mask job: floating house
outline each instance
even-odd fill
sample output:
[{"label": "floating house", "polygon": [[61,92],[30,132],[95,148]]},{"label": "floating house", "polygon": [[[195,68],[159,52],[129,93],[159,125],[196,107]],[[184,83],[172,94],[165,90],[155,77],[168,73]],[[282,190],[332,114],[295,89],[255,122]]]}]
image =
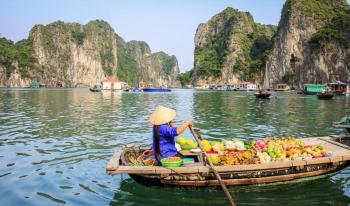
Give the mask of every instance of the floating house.
[{"label": "floating house", "polygon": [[285,84],[277,84],[275,90],[276,91],[289,91],[290,89],[289,85]]},{"label": "floating house", "polygon": [[101,82],[102,88],[102,90],[112,90],[110,91],[119,90],[123,90],[124,88],[127,84],[127,83],[121,81],[113,77],[108,77],[108,78],[104,80]]},{"label": "floating house", "polygon": [[328,83],[327,86],[333,93],[334,91],[336,95],[345,95],[347,91],[347,84],[340,81],[336,81],[338,82]]},{"label": "floating house", "polygon": [[238,84],[227,84],[226,86],[226,90],[231,91],[238,91],[240,87],[240,85]]},{"label": "floating house", "polygon": [[303,93],[306,95],[315,95],[315,94],[323,92],[326,88],[326,85],[318,84],[304,84],[303,89]]},{"label": "floating house", "polygon": [[226,88],[224,84],[209,84],[209,89],[212,90],[226,90]]},{"label": "floating house", "polygon": [[39,82],[33,81],[35,82],[31,82],[28,86],[30,88],[39,88],[42,83],[40,82]]},{"label": "floating house", "polygon": [[255,84],[251,82],[240,82],[239,87],[240,90],[247,91],[253,91],[257,90],[257,88],[256,84]]}]

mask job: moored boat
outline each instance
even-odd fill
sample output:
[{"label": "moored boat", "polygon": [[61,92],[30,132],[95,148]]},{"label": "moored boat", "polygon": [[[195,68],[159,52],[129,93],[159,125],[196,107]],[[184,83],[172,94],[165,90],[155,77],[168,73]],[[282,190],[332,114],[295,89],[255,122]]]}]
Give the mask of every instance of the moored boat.
[{"label": "moored boat", "polygon": [[95,85],[91,88],[88,89],[92,92],[101,92],[102,88],[101,89],[101,85],[97,84]]},{"label": "moored boat", "polygon": [[90,88],[88,89],[92,92],[101,92],[101,89],[95,88]]},{"label": "moored boat", "polygon": [[261,98],[266,99],[270,97],[271,95],[271,93],[269,92],[258,92],[260,93],[255,93],[256,98]]},{"label": "moored boat", "polygon": [[321,93],[317,93],[317,97],[320,99],[328,100],[333,98],[335,95],[334,93],[330,92],[323,92]]},{"label": "moored boat", "polygon": [[[334,152],[331,156],[301,160],[276,161],[267,163],[215,166],[225,184],[229,186],[258,184],[263,183],[270,183],[293,180],[301,178],[309,177],[331,173],[342,169],[346,167],[350,160],[350,136],[344,136],[330,135],[332,136],[303,138],[302,140],[308,145],[317,145]],[[123,148],[123,151],[115,153],[107,166],[107,170],[110,175],[114,175],[123,173],[127,173],[137,182],[148,185],[156,185],[185,186],[196,187],[219,186],[219,183],[210,167],[204,163],[201,153],[191,155],[197,161],[192,164],[180,167],[167,168],[159,166],[131,166],[132,160],[136,157],[140,156],[147,148],[133,147]]]},{"label": "moored boat", "polygon": [[323,92],[326,88],[326,86],[321,84],[304,84],[303,90],[302,91],[304,95],[316,95],[318,93]]}]

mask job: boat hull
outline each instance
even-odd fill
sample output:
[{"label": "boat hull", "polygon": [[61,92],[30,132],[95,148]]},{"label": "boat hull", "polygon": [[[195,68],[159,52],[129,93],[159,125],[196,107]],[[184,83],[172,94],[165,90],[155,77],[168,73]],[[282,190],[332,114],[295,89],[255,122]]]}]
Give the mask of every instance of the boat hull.
[{"label": "boat hull", "polygon": [[92,92],[101,92],[101,89],[98,89],[90,88],[88,89]]},{"label": "boat hull", "polygon": [[143,92],[171,92],[171,89],[167,89],[157,88],[145,88],[144,87]]},{"label": "boat hull", "polygon": [[305,95],[316,95],[319,93],[317,92],[313,92],[302,90],[302,93]]},{"label": "boat hull", "polygon": [[256,98],[268,99],[271,95],[271,93],[255,93]]},{"label": "boat hull", "polygon": [[[324,175],[338,171],[348,166],[350,164],[344,163],[337,165],[327,165],[307,166],[303,168],[293,169],[283,169],[276,171],[268,171],[264,172],[260,171],[250,171],[249,174],[245,173],[219,173],[222,179],[226,186],[242,186],[260,184],[264,184],[282,182],[295,180],[303,178],[312,177],[322,175]],[[152,186],[169,186],[192,187],[219,187],[220,185],[219,181],[213,175],[206,177],[202,180],[196,180],[192,175],[172,176],[165,177],[150,175],[141,175],[129,174],[129,176],[137,182],[143,185]],[[291,170],[296,170],[296,172]]]},{"label": "boat hull", "polygon": [[335,95],[334,94],[324,93],[326,94],[322,93],[318,93],[317,96],[320,100],[321,99],[327,100],[332,99]]}]

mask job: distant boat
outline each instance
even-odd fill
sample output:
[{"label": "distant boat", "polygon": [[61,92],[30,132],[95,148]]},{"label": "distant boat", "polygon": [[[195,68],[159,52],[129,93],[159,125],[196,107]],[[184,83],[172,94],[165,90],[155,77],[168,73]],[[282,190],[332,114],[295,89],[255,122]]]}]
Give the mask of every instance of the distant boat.
[{"label": "distant boat", "polygon": [[171,92],[171,89],[163,88],[145,88],[144,87],[143,92]]},{"label": "distant boat", "polygon": [[134,92],[142,92],[142,89],[139,87],[135,87],[131,90]]},{"label": "distant boat", "polygon": [[257,92],[259,93],[255,93],[256,98],[260,98],[267,99],[271,96],[271,93],[269,92]]},{"label": "distant boat", "polygon": [[303,94],[306,95],[316,95],[318,93],[323,92],[326,88],[326,86],[325,85],[317,84],[304,84],[303,90]]},{"label": "distant boat", "polygon": [[88,89],[92,92],[101,92],[101,89],[94,88],[90,88]]},{"label": "distant boat", "polygon": [[93,88],[89,88],[90,91],[93,92],[101,92],[102,90],[101,85],[99,84],[95,85],[94,84]]},{"label": "distant boat", "polygon": [[325,92],[321,93],[317,93],[317,97],[320,99],[329,100],[327,99],[332,99],[335,95],[335,93],[331,92]]}]

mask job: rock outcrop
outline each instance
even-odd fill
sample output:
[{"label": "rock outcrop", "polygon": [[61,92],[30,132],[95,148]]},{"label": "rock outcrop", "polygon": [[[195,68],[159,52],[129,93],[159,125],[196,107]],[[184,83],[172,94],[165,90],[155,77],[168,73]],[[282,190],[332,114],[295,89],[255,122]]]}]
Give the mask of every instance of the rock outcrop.
[{"label": "rock outcrop", "polygon": [[254,22],[253,17],[247,12],[240,12],[228,6],[225,10],[211,18],[207,23],[202,23],[198,26],[195,37],[194,71],[192,77],[193,83],[198,85],[210,83],[234,83],[243,80],[250,80],[255,81],[262,77],[262,73],[265,61],[265,54],[271,46],[271,38],[275,31],[275,26],[258,24]]},{"label": "rock outcrop", "polygon": [[179,72],[178,64],[177,60],[175,56],[170,56],[163,52],[152,53],[150,47],[146,42],[140,41],[131,41],[126,43],[122,38],[118,36],[118,59],[120,60],[118,63],[118,76],[125,77],[125,79],[129,79],[131,83],[136,83],[141,81],[149,83],[155,86],[167,86],[178,87],[181,85],[177,79]]},{"label": "rock outcrop", "polygon": [[48,84],[54,85],[58,82],[62,82],[65,87],[89,87],[99,82],[108,76],[112,75],[134,86],[138,81],[143,80],[156,86],[178,86],[177,75],[179,72],[176,56],[169,56],[162,52],[152,54],[148,45],[144,42],[132,41],[127,43],[115,33],[114,29],[106,21],[96,20],[84,25],[76,23],[65,23],[60,21],[47,25],[35,25],[30,32],[28,39],[15,44],[5,39],[1,39],[0,44],[0,87],[22,87],[27,86],[30,81],[39,81]]},{"label": "rock outcrop", "polygon": [[287,0],[283,8],[281,18],[276,35],[274,39],[272,52],[269,55],[266,66],[264,80],[264,88],[273,88],[275,84],[284,82],[289,83],[296,87],[300,87],[305,83],[324,83],[338,80],[346,82],[349,81],[349,65],[350,53],[349,48],[350,34],[349,30],[350,24],[349,11],[349,6],[345,0]]}]

